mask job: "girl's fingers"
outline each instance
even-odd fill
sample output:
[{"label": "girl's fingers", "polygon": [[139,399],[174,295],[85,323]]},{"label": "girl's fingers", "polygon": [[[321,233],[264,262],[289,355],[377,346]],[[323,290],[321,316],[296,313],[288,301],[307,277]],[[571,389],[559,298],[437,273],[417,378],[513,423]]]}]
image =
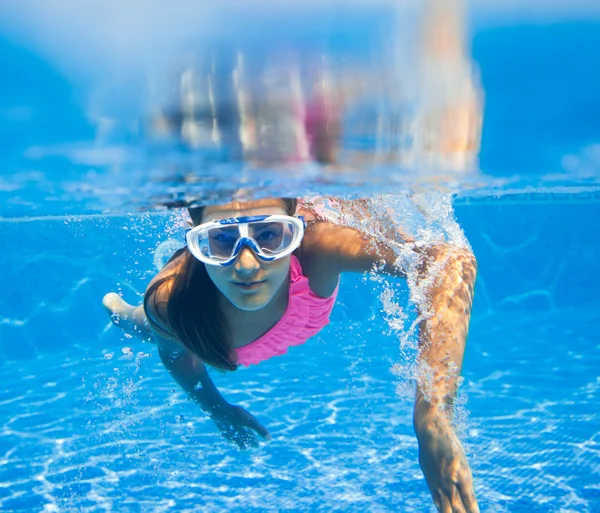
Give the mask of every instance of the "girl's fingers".
[{"label": "girl's fingers", "polygon": [[441,497],[439,509],[441,513],[453,513],[452,507],[451,503],[449,499],[443,495]]},{"label": "girl's fingers", "polygon": [[245,428],[244,431],[244,439],[248,448],[251,447],[258,447],[259,443],[257,438],[254,433],[249,428]]},{"label": "girl's fingers", "polygon": [[248,426],[261,436],[264,440],[271,440],[271,436],[268,430],[261,424],[251,415],[248,420]]},{"label": "girl's fingers", "polygon": [[239,435],[241,434],[237,433],[236,432],[229,440],[235,444],[240,450],[245,450],[247,447],[247,442],[245,438]]},{"label": "girl's fingers", "polygon": [[440,493],[436,491],[437,492],[432,493],[432,497],[435,505],[439,512],[440,511],[441,511],[442,504],[441,503],[441,495]]},{"label": "girl's fingers", "polygon": [[244,449],[254,448],[260,446],[257,438],[253,431],[248,427],[241,427],[240,430],[239,435],[244,444]]},{"label": "girl's fingers", "polygon": [[467,513],[480,513],[480,512],[474,493],[472,479],[469,477],[465,479],[459,479],[457,486],[460,496],[465,507]]},{"label": "girl's fingers", "polygon": [[471,494],[463,495],[461,492],[461,498],[464,505],[466,509],[465,508],[466,513],[481,513],[479,508],[473,492],[469,493]]},{"label": "girl's fingers", "polygon": [[240,449],[244,449],[244,443],[243,439],[240,435],[240,432],[235,430],[232,427],[228,427],[221,431],[223,437],[228,441],[236,445]]},{"label": "girl's fingers", "polygon": [[467,510],[466,510],[458,490],[455,489],[454,496],[451,502],[452,510],[451,508],[452,513],[467,513]]},{"label": "girl's fingers", "polygon": [[259,443],[253,429],[265,439],[270,439],[270,435],[266,429],[255,420],[251,423],[249,418],[247,426],[239,426],[235,428],[230,426],[221,431],[223,437],[228,441],[233,443],[243,450],[253,447],[258,447]]}]

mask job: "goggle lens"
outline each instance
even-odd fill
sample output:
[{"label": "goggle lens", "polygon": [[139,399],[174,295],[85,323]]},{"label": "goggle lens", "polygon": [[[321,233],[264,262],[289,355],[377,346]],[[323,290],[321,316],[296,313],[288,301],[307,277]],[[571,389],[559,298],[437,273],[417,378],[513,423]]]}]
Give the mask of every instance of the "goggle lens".
[{"label": "goggle lens", "polygon": [[209,230],[206,236],[200,239],[200,246],[204,254],[209,257],[227,260],[232,254],[236,244],[240,236],[238,226],[223,226],[225,227],[216,228]]}]

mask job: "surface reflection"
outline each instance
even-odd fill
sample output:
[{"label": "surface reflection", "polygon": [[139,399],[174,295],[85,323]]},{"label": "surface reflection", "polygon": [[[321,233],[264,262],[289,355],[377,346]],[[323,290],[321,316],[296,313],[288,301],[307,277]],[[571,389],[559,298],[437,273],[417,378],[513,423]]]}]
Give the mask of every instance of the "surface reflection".
[{"label": "surface reflection", "polygon": [[[175,143],[201,154],[204,162],[240,164],[244,188],[260,194],[266,182],[272,195],[280,192],[282,183],[291,177],[298,179],[298,186],[332,182],[367,186],[391,180],[409,192],[423,186],[449,189],[472,186],[469,181],[478,179],[477,158],[480,146],[483,111],[483,94],[468,51],[463,2],[431,0],[425,4],[415,35],[408,42],[403,33],[406,21],[398,11],[395,29],[391,30],[390,44],[382,45],[377,56],[360,57],[349,52],[336,54],[293,46],[263,45],[260,52],[244,48],[212,50],[169,80],[164,79],[160,91],[172,91],[156,99],[149,123],[149,134],[154,141]],[[194,183],[207,172],[206,167],[188,164],[178,168],[176,180]]]}]

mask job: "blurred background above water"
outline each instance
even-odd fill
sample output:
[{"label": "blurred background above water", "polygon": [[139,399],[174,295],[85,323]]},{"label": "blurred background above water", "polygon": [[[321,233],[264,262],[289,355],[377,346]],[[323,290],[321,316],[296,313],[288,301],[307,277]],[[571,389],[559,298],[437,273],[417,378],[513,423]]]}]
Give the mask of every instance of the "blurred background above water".
[{"label": "blurred background above water", "polygon": [[64,0],[38,1],[4,2],[0,10],[0,217],[132,212],[219,201],[235,195],[260,196],[408,193],[437,190],[468,198],[527,191],[547,192],[596,191],[600,185],[600,70],[598,59],[600,9],[591,2],[529,2],[525,8],[516,2],[482,1],[473,6],[460,0],[349,2],[294,2],[275,7],[268,2],[222,2],[218,7],[185,0],[149,5],[138,0],[76,3]]}]

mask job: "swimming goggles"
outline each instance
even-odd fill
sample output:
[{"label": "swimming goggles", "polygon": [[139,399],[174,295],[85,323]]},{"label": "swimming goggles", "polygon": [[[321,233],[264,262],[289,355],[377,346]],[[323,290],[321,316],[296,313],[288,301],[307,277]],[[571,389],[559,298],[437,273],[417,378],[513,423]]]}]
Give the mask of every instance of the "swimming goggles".
[{"label": "swimming goggles", "polygon": [[187,247],[194,257],[208,265],[216,265],[227,266],[232,264],[244,246],[248,247],[260,258],[265,261],[271,261],[290,255],[300,244],[304,234],[305,223],[302,217],[293,217],[285,215],[259,215],[217,220],[199,225],[186,232]]}]

